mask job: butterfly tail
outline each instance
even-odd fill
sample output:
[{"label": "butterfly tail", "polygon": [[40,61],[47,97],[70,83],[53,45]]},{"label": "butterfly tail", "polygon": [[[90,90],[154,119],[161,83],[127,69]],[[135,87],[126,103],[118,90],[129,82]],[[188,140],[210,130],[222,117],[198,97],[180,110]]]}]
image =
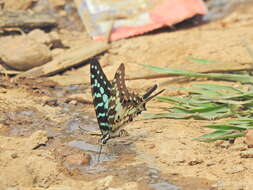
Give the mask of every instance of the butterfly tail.
[{"label": "butterfly tail", "polygon": [[146,99],[157,89],[158,85],[156,84],[148,90],[143,96],[144,101]]},{"label": "butterfly tail", "polygon": [[149,98],[143,99],[145,100],[141,103],[144,104],[145,104],[152,99],[158,95],[165,91],[165,89],[162,90],[153,95],[148,97]]}]

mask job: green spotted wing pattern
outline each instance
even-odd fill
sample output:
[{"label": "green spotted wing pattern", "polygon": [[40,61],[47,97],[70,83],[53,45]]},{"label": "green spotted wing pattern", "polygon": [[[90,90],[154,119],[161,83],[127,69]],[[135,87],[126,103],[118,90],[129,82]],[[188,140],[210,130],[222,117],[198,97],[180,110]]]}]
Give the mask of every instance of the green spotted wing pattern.
[{"label": "green spotted wing pattern", "polygon": [[106,136],[109,132],[109,125],[107,117],[108,119],[109,102],[110,94],[111,84],[108,80],[101,67],[97,60],[95,58],[91,60],[90,65],[90,70],[91,86],[93,101],[95,109],[97,119],[100,130],[101,130],[102,136]]}]

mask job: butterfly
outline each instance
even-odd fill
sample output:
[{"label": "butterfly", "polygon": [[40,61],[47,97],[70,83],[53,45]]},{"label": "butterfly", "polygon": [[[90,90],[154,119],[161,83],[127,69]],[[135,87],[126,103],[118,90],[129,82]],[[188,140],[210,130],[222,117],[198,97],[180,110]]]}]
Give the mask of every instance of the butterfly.
[{"label": "butterfly", "polygon": [[90,63],[90,68],[91,88],[94,106],[99,127],[102,134],[101,141],[102,144],[106,144],[109,139],[112,138],[115,133],[126,124],[130,122],[143,111],[147,110],[146,109],[146,103],[156,96],[163,92],[164,89],[155,94],[151,96],[152,93],[157,89],[157,85],[155,85],[146,92],[145,94],[141,95],[129,92],[126,86],[125,81],[125,69],[124,64],[121,64],[117,70],[113,80],[110,82],[107,78],[102,69],[97,59],[93,58]]}]

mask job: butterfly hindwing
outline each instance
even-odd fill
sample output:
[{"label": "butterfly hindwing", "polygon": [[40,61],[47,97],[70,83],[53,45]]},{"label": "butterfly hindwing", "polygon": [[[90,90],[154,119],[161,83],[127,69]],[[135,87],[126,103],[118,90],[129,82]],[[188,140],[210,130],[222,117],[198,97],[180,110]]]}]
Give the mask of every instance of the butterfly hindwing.
[{"label": "butterfly hindwing", "polygon": [[117,129],[121,127],[126,123],[130,122],[136,116],[138,111],[135,109],[141,101],[142,99],[137,95],[129,92],[126,86],[125,81],[125,69],[123,64],[121,64],[118,69],[112,82],[111,95],[109,103],[108,119],[111,129],[112,132],[116,131]]},{"label": "butterfly hindwing", "polygon": [[109,104],[110,94],[111,84],[108,80],[102,69],[100,65],[96,59],[92,59],[90,65],[91,81],[91,85],[93,101],[97,118],[100,129],[103,135],[105,134],[109,131],[108,116]]},{"label": "butterfly hindwing", "polygon": [[125,68],[123,64],[121,64],[118,69],[116,73],[113,81],[116,84],[114,84],[117,91],[119,91],[119,98],[121,99],[122,103],[125,103],[129,101],[131,96],[131,95],[128,90],[125,83]]},{"label": "butterfly hindwing", "polygon": [[118,69],[115,75],[113,82],[115,81],[115,87],[119,92],[120,97],[119,97],[123,105],[126,105],[130,103],[135,103],[137,105],[140,100],[139,96],[133,93],[130,93],[127,88],[125,82],[125,69],[124,64],[121,64]]},{"label": "butterfly hindwing", "polygon": [[121,117],[123,110],[124,112],[123,101],[124,103],[123,97],[124,99],[123,95],[126,94],[126,98],[128,95],[128,91],[122,90],[125,86],[125,82],[121,80],[124,80],[125,69],[123,64],[121,64],[116,73],[112,82],[111,90],[110,92],[111,94],[109,102],[108,119],[110,126],[113,126],[116,122],[121,120],[122,119]]}]

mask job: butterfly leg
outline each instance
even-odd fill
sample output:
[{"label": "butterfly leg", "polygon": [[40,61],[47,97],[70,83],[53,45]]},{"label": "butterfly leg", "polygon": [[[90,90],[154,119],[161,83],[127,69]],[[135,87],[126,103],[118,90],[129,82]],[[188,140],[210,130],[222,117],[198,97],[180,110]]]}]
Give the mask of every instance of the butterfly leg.
[{"label": "butterfly leg", "polygon": [[119,131],[119,137],[124,137],[129,136],[129,134],[126,130],[122,129]]},{"label": "butterfly leg", "polygon": [[102,150],[103,145],[105,145],[110,138],[111,138],[110,133],[106,133],[105,135],[104,133],[99,141],[100,146],[99,149],[98,162],[100,161],[100,158]]},{"label": "butterfly leg", "polygon": [[97,161],[100,162],[100,158],[103,146],[103,144],[100,144],[100,146],[98,152],[99,152],[98,159]]},{"label": "butterfly leg", "polygon": [[111,136],[111,138],[124,137],[129,136],[129,134],[126,130],[122,129],[120,131],[115,134]]},{"label": "butterfly leg", "polygon": [[85,134],[95,136],[102,136],[101,132],[100,131],[100,130],[95,131],[91,131],[91,132],[87,130],[86,130],[79,126],[79,128],[82,132],[83,130]]}]

